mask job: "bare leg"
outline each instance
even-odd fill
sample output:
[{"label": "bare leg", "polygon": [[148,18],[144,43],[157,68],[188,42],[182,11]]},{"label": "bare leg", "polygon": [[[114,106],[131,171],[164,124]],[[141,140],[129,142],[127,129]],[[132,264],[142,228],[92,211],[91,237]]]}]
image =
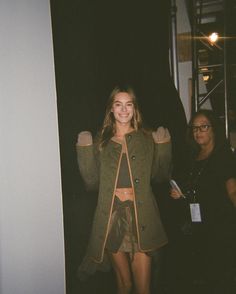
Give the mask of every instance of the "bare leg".
[{"label": "bare leg", "polygon": [[117,294],[127,294],[131,293],[132,285],[132,280],[129,262],[129,257],[126,253],[122,252],[116,252],[118,253],[113,253],[111,254],[112,264],[116,275],[118,290]]},{"label": "bare leg", "polygon": [[144,253],[140,252],[136,252],[134,255],[134,258],[131,265],[132,269],[135,286],[136,292],[136,294],[150,294],[150,290],[151,270],[151,257]]}]

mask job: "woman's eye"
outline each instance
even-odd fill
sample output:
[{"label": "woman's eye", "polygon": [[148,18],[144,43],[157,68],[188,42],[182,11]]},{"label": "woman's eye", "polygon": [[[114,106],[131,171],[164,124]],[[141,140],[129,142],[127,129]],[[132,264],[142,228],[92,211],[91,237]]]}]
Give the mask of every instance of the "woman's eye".
[{"label": "woman's eye", "polygon": [[117,102],[113,104],[115,105],[113,106],[119,107],[121,104]]}]

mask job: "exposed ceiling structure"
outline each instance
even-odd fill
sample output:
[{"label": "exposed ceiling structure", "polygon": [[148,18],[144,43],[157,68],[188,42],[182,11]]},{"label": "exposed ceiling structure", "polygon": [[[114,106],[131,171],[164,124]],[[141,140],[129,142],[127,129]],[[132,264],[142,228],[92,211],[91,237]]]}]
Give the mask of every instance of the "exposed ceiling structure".
[{"label": "exposed ceiling structure", "polygon": [[[195,79],[195,87],[193,100],[193,105],[195,105],[195,111],[203,105],[207,99],[210,99],[213,108],[219,116],[225,119],[226,129],[226,135],[228,131],[228,125],[229,111],[236,112],[236,53],[236,27],[234,24],[234,20],[236,13],[236,0],[187,0],[186,4],[188,11],[189,19],[191,24],[193,41],[193,79]],[[199,93],[197,88],[199,75],[202,75],[207,89],[207,93]],[[215,39],[209,39],[212,32]]]}]

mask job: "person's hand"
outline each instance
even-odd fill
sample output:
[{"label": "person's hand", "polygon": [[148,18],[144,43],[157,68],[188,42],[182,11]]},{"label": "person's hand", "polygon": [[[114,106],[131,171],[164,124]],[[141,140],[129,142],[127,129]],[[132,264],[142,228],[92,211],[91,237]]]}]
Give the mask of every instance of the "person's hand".
[{"label": "person's hand", "polygon": [[82,146],[88,146],[93,144],[93,141],[91,132],[87,131],[83,131],[78,134],[77,145]]},{"label": "person's hand", "polygon": [[170,190],[170,196],[174,199],[178,199],[184,196],[176,189],[172,188]]},{"label": "person's hand", "polygon": [[155,143],[165,143],[170,142],[171,137],[169,132],[168,129],[161,126],[162,127],[158,127],[156,131],[152,132],[153,140],[154,138]]}]

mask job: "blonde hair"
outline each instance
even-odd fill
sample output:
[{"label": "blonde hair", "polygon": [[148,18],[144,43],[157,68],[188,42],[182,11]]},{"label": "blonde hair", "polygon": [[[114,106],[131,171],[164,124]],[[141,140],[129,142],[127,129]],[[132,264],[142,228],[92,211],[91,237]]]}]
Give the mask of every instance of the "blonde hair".
[{"label": "blonde hair", "polygon": [[137,103],[137,99],[133,89],[129,86],[116,86],[112,91],[107,102],[107,104],[105,112],[105,117],[103,123],[103,124],[99,138],[99,149],[101,150],[115,134],[116,130],[116,127],[114,115],[112,111],[111,112],[112,108],[116,95],[121,92],[124,92],[130,95],[131,98],[134,106],[134,114],[131,120],[131,125],[133,129],[137,131],[138,130],[142,128],[142,119],[140,111]]}]

